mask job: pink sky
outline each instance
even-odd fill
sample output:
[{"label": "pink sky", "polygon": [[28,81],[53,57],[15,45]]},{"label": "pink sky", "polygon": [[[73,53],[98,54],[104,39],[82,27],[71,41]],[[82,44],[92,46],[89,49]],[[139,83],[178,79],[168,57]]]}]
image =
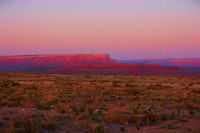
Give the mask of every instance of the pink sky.
[{"label": "pink sky", "polygon": [[60,0],[56,1],[50,0],[45,1],[33,0],[5,0],[0,3],[0,55],[14,55],[47,54],[62,54],[97,53],[107,53],[114,59],[132,59],[155,58],[195,58],[200,57],[200,5],[192,0],[108,0],[83,0]]}]

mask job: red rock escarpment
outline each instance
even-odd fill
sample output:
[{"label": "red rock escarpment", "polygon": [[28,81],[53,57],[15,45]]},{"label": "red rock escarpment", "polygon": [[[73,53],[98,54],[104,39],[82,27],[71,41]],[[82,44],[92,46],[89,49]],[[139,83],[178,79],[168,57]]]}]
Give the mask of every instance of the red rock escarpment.
[{"label": "red rock escarpment", "polygon": [[66,54],[64,55],[40,55],[22,56],[0,56],[0,68],[5,69],[19,68],[38,67],[64,67],[71,66],[76,67],[76,66],[95,65],[109,65],[120,64],[110,59],[109,55],[105,54]]},{"label": "red rock escarpment", "polygon": [[[105,54],[67,54],[63,55],[41,55],[19,56],[0,56],[0,72],[25,72],[44,73],[48,73],[71,74],[114,74],[137,75],[200,75],[200,71],[196,70],[197,71],[191,70],[183,69],[176,67],[164,67],[160,65],[142,65],[122,64],[117,62],[110,59],[109,55]],[[177,63],[175,65],[179,65],[180,62],[176,60],[172,60]],[[174,66],[175,62],[172,66]],[[163,65],[166,66],[166,64]],[[152,64],[154,63],[149,63]]]}]

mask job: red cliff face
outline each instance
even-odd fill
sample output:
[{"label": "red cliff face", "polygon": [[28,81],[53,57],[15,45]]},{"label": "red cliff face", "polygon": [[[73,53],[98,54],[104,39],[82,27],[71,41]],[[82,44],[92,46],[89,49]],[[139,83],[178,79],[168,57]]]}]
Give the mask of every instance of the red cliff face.
[{"label": "red cliff face", "polygon": [[89,65],[110,65],[119,64],[111,59],[110,59],[109,55],[105,54],[68,54],[64,55],[42,55],[24,56],[0,56],[0,68],[8,69],[17,68],[39,67],[62,67],[73,66],[73,67]]},{"label": "red cliff face", "polygon": [[[121,64],[111,59],[110,59],[109,55],[105,54],[68,54],[66,55],[43,55],[21,56],[0,56],[0,72],[4,71],[5,72],[25,72],[44,73],[48,73],[71,74],[113,74],[136,75],[196,75],[200,75],[200,71],[198,69],[197,71],[191,70],[181,69],[177,67],[166,67],[159,65],[141,65]],[[176,60],[172,60],[174,62],[172,66],[177,65],[179,65],[180,62]],[[192,61],[187,61],[187,63],[190,63],[194,61]],[[152,64],[154,63],[150,63],[148,64]]]},{"label": "red cliff face", "polygon": [[128,60],[118,61],[118,62],[126,64],[141,64],[139,65],[155,64],[164,66],[168,66],[166,67],[170,66],[185,67],[196,67],[196,68],[200,67],[200,59],[145,59],[143,60]]}]

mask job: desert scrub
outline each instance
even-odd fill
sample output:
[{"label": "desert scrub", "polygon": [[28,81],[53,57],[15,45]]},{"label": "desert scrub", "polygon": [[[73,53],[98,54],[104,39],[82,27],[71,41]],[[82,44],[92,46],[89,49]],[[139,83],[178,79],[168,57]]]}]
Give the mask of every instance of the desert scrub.
[{"label": "desert scrub", "polygon": [[57,109],[58,111],[59,112],[64,113],[69,112],[69,105],[68,105],[64,103],[58,103],[53,107],[51,107]]},{"label": "desert scrub", "polygon": [[141,121],[137,116],[133,115],[129,115],[129,116],[124,119],[126,119],[125,122],[126,122],[139,125],[141,124]]},{"label": "desert scrub", "polygon": [[99,133],[105,133],[105,129],[103,124],[101,124],[96,127],[96,132]]},{"label": "desert scrub", "polygon": [[106,116],[104,117],[104,121],[110,123],[124,123],[124,119],[122,115],[120,115],[120,113],[115,109],[110,110],[108,111]]},{"label": "desert scrub", "polygon": [[17,82],[13,82],[12,85],[13,86],[21,86],[21,84]]},{"label": "desert scrub", "polygon": [[61,113],[66,113],[65,109],[62,109]]},{"label": "desert scrub", "polygon": [[170,119],[175,119],[176,118],[175,113],[175,111],[171,111],[170,115]]},{"label": "desert scrub", "polygon": [[128,92],[132,95],[138,95],[143,91],[140,89],[132,89]]},{"label": "desert scrub", "polygon": [[32,116],[30,115],[26,117],[23,121],[23,125],[26,132],[31,133],[39,133],[41,129],[41,123],[39,117],[35,116]]},{"label": "desert scrub", "polygon": [[195,114],[194,110],[190,110],[189,113],[190,115],[194,115]]},{"label": "desert scrub", "polygon": [[2,81],[2,84],[1,82],[0,87],[3,87],[8,88],[10,84],[10,81]]},{"label": "desert scrub", "polygon": [[72,108],[72,112],[76,115],[78,115],[78,111],[77,107],[73,106]]},{"label": "desert scrub", "polygon": [[187,85],[189,86],[193,86],[195,84],[191,83],[189,84]]},{"label": "desert scrub", "polygon": [[156,114],[152,112],[147,112],[149,113],[145,114],[144,119],[147,121],[154,122],[158,122],[159,118],[160,117]]},{"label": "desert scrub", "polygon": [[121,127],[120,130],[122,132],[126,131],[125,130],[125,127]]},{"label": "desert scrub", "polygon": [[163,114],[162,112],[160,116],[161,120],[163,120],[164,121],[169,119],[169,115],[165,112],[163,112]]},{"label": "desert scrub", "polygon": [[0,128],[4,126],[4,122],[2,121],[0,121]]},{"label": "desert scrub", "polygon": [[81,106],[80,108],[80,112],[85,112],[85,107]]},{"label": "desert scrub", "polygon": [[138,124],[136,127],[137,130],[140,130],[140,126]]},{"label": "desert scrub", "polygon": [[49,123],[47,127],[48,130],[55,130],[56,128],[56,123]]},{"label": "desert scrub", "polygon": [[11,103],[7,103],[7,107],[12,107],[13,105]]},{"label": "desert scrub", "polygon": [[17,121],[15,122],[14,123],[14,127],[17,128],[21,128],[22,127],[22,123]]},{"label": "desert scrub", "polygon": [[[11,115],[15,114],[15,109],[21,108],[25,109],[35,108],[34,111],[25,111],[28,112],[35,112],[32,114],[39,116],[38,120],[34,120],[34,116],[32,120],[18,121],[22,123],[22,128],[14,128],[13,123],[9,125],[15,130],[21,129],[21,131],[31,133],[38,133],[42,131],[51,132],[59,132],[63,125],[67,128],[60,132],[70,131],[68,132],[82,131],[101,132],[101,126],[97,131],[97,125],[105,122],[107,124],[113,126],[109,126],[109,131],[123,132],[124,128],[127,133],[130,128],[130,124],[135,132],[141,126],[154,125],[163,120],[168,120],[170,119],[177,122],[190,120],[186,124],[192,124],[189,122],[200,119],[198,110],[200,107],[200,84],[197,84],[199,78],[195,81],[191,81],[189,76],[180,81],[175,77],[152,77],[144,77],[143,81],[140,77],[135,76],[133,77],[106,75],[91,75],[92,78],[86,80],[85,75],[47,75],[51,77],[42,77],[42,75],[38,75],[26,80],[27,76],[19,80],[15,77],[11,78],[15,80],[8,83],[8,88],[2,87],[4,83],[0,81],[0,104],[4,110],[13,110]],[[166,129],[161,129],[164,131],[172,129],[177,125],[170,121],[172,124],[167,125],[168,121],[164,121]],[[17,82],[21,83],[21,86],[13,86],[12,83]],[[117,87],[112,86],[113,81],[117,81]],[[46,114],[53,113],[48,116],[43,117],[43,113]],[[190,83],[195,83],[192,87],[187,86]],[[148,89],[149,84],[152,84],[152,89]],[[168,83],[173,88],[171,89],[167,87]],[[3,115],[6,116],[10,113],[4,112]],[[94,78],[97,82],[90,83]],[[107,128],[104,124],[104,133]],[[184,83],[188,88],[180,84]],[[4,106],[14,106],[10,108]],[[174,84],[170,84],[173,80]],[[3,126],[7,126],[6,122]],[[158,83],[162,85],[155,85]],[[52,108],[46,111],[50,107]],[[94,126],[90,128],[94,123]],[[169,130],[173,132],[175,130]],[[138,84],[139,86],[133,85]],[[2,127],[0,123],[0,128]]]},{"label": "desert scrub", "polygon": [[113,81],[112,83],[112,87],[120,87],[119,82],[117,81]]},{"label": "desert scrub", "polygon": [[38,104],[38,108],[39,110],[43,110],[44,109],[42,105],[40,104]]},{"label": "desert scrub", "polygon": [[100,110],[107,111],[110,109],[106,107],[101,107]]},{"label": "desert scrub", "polygon": [[182,117],[181,117],[177,119],[179,120],[177,121],[182,122],[188,122],[188,120]]},{"label": "desert scrub", "polygon": [[178,129],[179,127],[175,125],[173,124],[175,123],[168,123],[168,124],[161,127],[161,128],[168,129]]}]

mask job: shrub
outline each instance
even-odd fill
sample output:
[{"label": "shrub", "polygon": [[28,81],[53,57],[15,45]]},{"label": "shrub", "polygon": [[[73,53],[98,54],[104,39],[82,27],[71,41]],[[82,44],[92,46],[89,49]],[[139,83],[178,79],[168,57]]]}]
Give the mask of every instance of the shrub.
[{"label": "shrub", "polygon": [[80,112],[85,112],[85,109],[82,105],[80,108]]},{"label": "shrub", "polygon": [[175,119],[175,111],[172,111],[170,115],[171,120],[172,119]]},{"label": "shrub", "polygon": [[156,114],[152,112],[149,112],[144,116],[145,120],[148,120],[152,122],[157,122],[159,119],[157,114],[156,116]]},{"label": "shrub", "polygon": [[4,122],[0,121],[0,127],[3,127],[4,126]]},{"label": "shrub", "polygon": [[13,85],[11,86],[21,86],[21,84],[17,82],[15,82],[11,84]]},{"label": "shrub", "polygon": [[137,108],[133,108],[133,110],[134,114],[138,114],[138,109]]},{"label": "shrub", "polygon": [[47,127],[48,130],[55,130],[56,128],[56,124],[54,123],[49,123]]},{"label": "shrub", "polygon": [[7,107],[12,107],[12,105],[13,104],[9,103],[8,102]]},{"label": "shrub", "polygon": [[8,88],[9,86],[9,81],[4,81],[2,87]]},{"label": "shrub", "polygon": [[140,126],[136,125],[138,126],[136,126],[137,130],[140,130]]},{"label": "shrub", "polygon": [[195,114],[194,110],[190,110],[189,113],[190,115],[194,115]]},{"label": "shrub", "polygon": [[72,107],[72,110],[75,115],[78,115],[78,111],[76,107],[74,107],[76,106]]},{"label": "shrub", "polygon": [[89,108],[88,107],[89,114],[92,115],[93,115],[93,110]]},{"label": "shrub", "polygon": [[101,107],[100,110],[108,111],[109,109],[105,107]]},{"label": "shrub", "polygon": [[131,91],[129,93],[133,95],[139,95],[141,92],[141,90],[137,89],[131,89]]},{"label": "shrub", "polygon": [[22,126],[23,125],[19,122],[15,122],[14,125],[15,128],[21,128]]},{"label": "shrub", "polygon": [[125,127],[121,127],[120,130],[120,131],[124,132],[125,131]]},{"label": "shrub", "polygon": [[141,122],[140,119],[136,116],[133,115],[128,118],[128,123],[136,123],[138,126]]},{"label": "shrub", "polygon": [[23,120],[23,127],[24,125],[25,132],[30,133],[39,133],[41,128],[41,126],[40,119],[34,116],[29,116]]},{"label": "shrub", "polygon": [[193,86],[195,84],[191,83],[189,84],[187,85],[189,86]]},{"label": "shrub", "polygon": [[105,130],[103,125],[101,124],[96,127],[97,133],[105,133]]},{"label": "shrub", "polygon": [[120,87],[120,86],[117,81],[113,81],[112,86],[113,87]]},{"label": "shrub", "polygon": [[180,128],[176,126],[172,123],[168,123],[167,127],[169,128],[167,129],[175,129]]},{"label": "shrub", "polygon": [[39,110],[43,110],[43,108],[41,104],[39,104],[38,107]]},{"label": "shrub", "polygon": [[179,122],[188,122],[188,120],[183,118],[179,118]]},{"label": "shrub", "polygon": [[66,113],[65,109],[62,109],[62,113]]},{"label": "shrub", "polygon": [[20,129],[16,129],[11,131],[13,133],[24,133],[24,131]]},{"label": "shrub", "polygon": [[146,114],[149,112],[146,110],[144,110],[143,113]]},{"label": "shrub", "polygon": [[168,120],[168,114],[166,113],[161,113],[161,120]]}]

